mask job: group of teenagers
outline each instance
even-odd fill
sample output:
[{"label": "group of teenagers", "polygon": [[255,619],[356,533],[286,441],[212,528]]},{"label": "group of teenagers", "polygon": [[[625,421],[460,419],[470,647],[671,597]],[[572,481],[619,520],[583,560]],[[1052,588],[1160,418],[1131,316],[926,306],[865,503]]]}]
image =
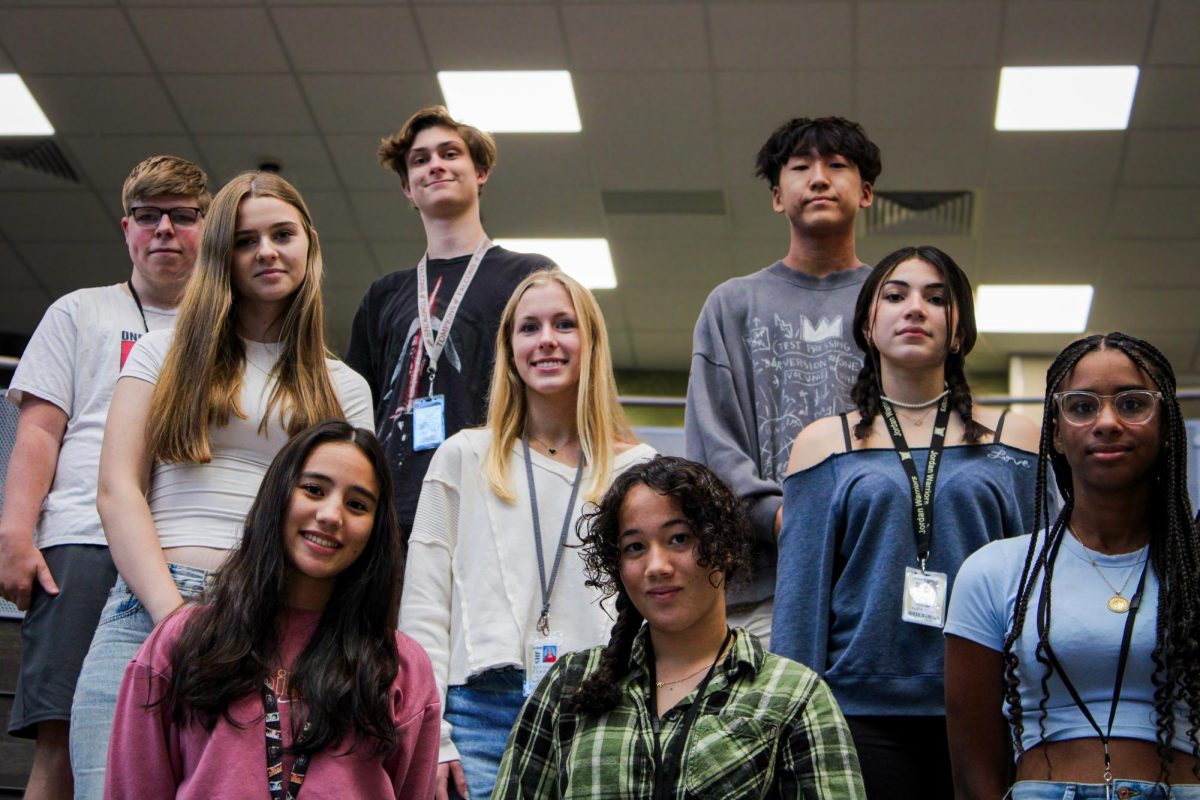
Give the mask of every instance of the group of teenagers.
[{"label": "group of teenagers", "polygon": [[239,174],[211,198],[200,166],[162,155],[137,164],[124,185],[122,226],[134,270],[125,283],[70,293],[53,304],[27,346],[7,395],[21,409],[0,522],[0,592],[23,609],[21,676],[8,730],[37,740],[27,798],[724,798],[1200,798],[1200,541],[1187,492],[1187,441],[1171,365],[1152,344],[1115,332],[1074,341],[1050,365],[1041,424],[973,403],[964,364],[977,339],[970,283],[952,257],[932,246],[901,248],[869,268],[856,257],[854,223],[882,170],[879,151],[859,125],[841,118],[790,119],[770,135],[755,164],[790,232],[784,259],[714,289],[696,326],[685,422],[687,459],[659,455],[635,438],[618,401],[605,320],[593,294],[544,257],[494,247],[481,226],[480,195],[497,161],[492,138],[434,106],[415,113],[378,151],[423,221],[428,249],[417,265],[376,280],[358,308],[344,362],[324,346],[321,248],[310,212],[294,186],[270,171]]}]

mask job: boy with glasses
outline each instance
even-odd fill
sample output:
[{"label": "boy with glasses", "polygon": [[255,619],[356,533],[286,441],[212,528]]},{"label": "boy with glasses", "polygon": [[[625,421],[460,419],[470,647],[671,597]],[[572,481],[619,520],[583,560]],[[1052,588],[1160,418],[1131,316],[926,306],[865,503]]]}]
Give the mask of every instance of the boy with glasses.
[{"label": "boy with glasses", "polygon": [[211,200],[205,172],[195,163],[173,156],[154,156],[136,165],[124,183],[122,228],[133,267],[127,281],[108,286],[78,290],[56,300],[47,311],[24,351],[6,396],[20,409],[16,440],[9,462],[0,530],[0,594],[27,612],[22,625],[21,669],[8,728],[12,735],[36,740],[33,766],[25,798],[69,798],[73,790],[68,751],[69,721],[75,684],[99,617],[116,574],[96,508],[97,466],[108,408],[121,367],[142,333],[171,326],[199,248],[205,213]]}]

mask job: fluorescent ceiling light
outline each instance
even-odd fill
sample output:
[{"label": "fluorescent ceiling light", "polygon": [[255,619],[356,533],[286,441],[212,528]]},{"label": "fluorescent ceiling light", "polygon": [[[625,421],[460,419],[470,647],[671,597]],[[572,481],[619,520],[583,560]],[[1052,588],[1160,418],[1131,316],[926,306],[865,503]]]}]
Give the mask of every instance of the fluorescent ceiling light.
[{"label": "fluorescent ceiling light", "polygon": [[570,74],[566,71],[442,71],[437,74],[449,110],[454,117],[490,132],[580,132],[581,124]]},{"label": "fluorescent ceiling light", "polygon": [[1086,330],[1094,290],[1091,285],[1014,285],[982,284],[977,288],[975,309],[977,327],[980,332],[1029,333],[1080,333]]},{"label": "fluorescent ceiling light", "polygon": [[516,252],[540,253],[550,258],[568,274],[590,289],[604,289],[615,288],[617,284],[608,242],[603,238],[591,239],[578,238],[574,239],[496,239],[496,244]]},{"label": "fluorescent ceiling light", "polygon": [[48,136],[55,134],[55,130],[18,74],[0,74],[0,136]]},{"label": "fluorescent ceiling light", "polygon": [[1066,130],[1123,130],[1127,128],[1139,73],[1137,66],[1089,66],[1085,67],[1005,67],[1001,69],[1000,83],[994,128],[1001,131]]}]

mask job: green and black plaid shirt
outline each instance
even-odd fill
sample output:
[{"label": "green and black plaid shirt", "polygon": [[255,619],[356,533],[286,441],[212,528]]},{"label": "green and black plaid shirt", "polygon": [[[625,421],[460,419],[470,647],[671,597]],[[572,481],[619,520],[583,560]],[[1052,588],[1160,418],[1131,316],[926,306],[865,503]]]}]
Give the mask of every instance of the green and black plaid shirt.
[{"label": "green and black plaid shirt", "polygon": [[[702,699],[696,700],[695,691],[664,714],[661,721],[662,752],[670,753],[684,712],[695,701],[703,704],[687,739],[678,785],[671,796],[676,799],[813,798],[844,800],[866,800],[857,757],[848,727],[827,685],[808,667],[764,651],[757,639],[739,628],[732,650],[715,672]],[[622,681],[623,697],[616,709],[599,716],[564,712],[561,702],[599,665],[601,648],[567,655],[551,670],[526,703],[510,737],[493,795],[497,800],[571,798],[644,800],[653,794],[654,761],[644,640],[648,630],[644,627],[633,644],[631,673]]]}]

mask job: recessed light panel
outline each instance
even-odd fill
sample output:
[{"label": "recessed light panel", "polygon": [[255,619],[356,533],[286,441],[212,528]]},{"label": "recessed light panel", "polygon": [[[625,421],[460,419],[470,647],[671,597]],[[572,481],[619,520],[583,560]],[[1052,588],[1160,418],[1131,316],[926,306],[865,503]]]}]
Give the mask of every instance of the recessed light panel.
[{"label": "recessed light panel", "polygon": [[495,243],[507,249],[518,252],[540,253],[550,258],[568,274],[589,289],[604,289],[615,288],[617,284],[608,242],[603,238],[591,239],[578,238],[574,239],[496,239]]},{"label": "recessed light panel", "polygon": [[55,134],[55,130],[18,74],[0,74],[0,136],[47,136]]},{"label": "recessed light panel", "polygon": [[442,71],[437,74],[449,110],[454,117],[489,132],[580,132],[581,125],[570,74],[566,71]]},{"label": "recessed light panel", "polygon": [[1091,285],[1014,285],[982,284],[977,288],[975,308],[977,328],[981,332],[1012,333],[1080,333],[1086,330],[1094,290]]},{"label": "recessed light panel", "polygon": [[1127,128],[1139,73],[1137,66],[1084,66],[1078,67],[1004,67],[1001,71],[995,123],[996,130],[1013,131],[1123,130]]}]

